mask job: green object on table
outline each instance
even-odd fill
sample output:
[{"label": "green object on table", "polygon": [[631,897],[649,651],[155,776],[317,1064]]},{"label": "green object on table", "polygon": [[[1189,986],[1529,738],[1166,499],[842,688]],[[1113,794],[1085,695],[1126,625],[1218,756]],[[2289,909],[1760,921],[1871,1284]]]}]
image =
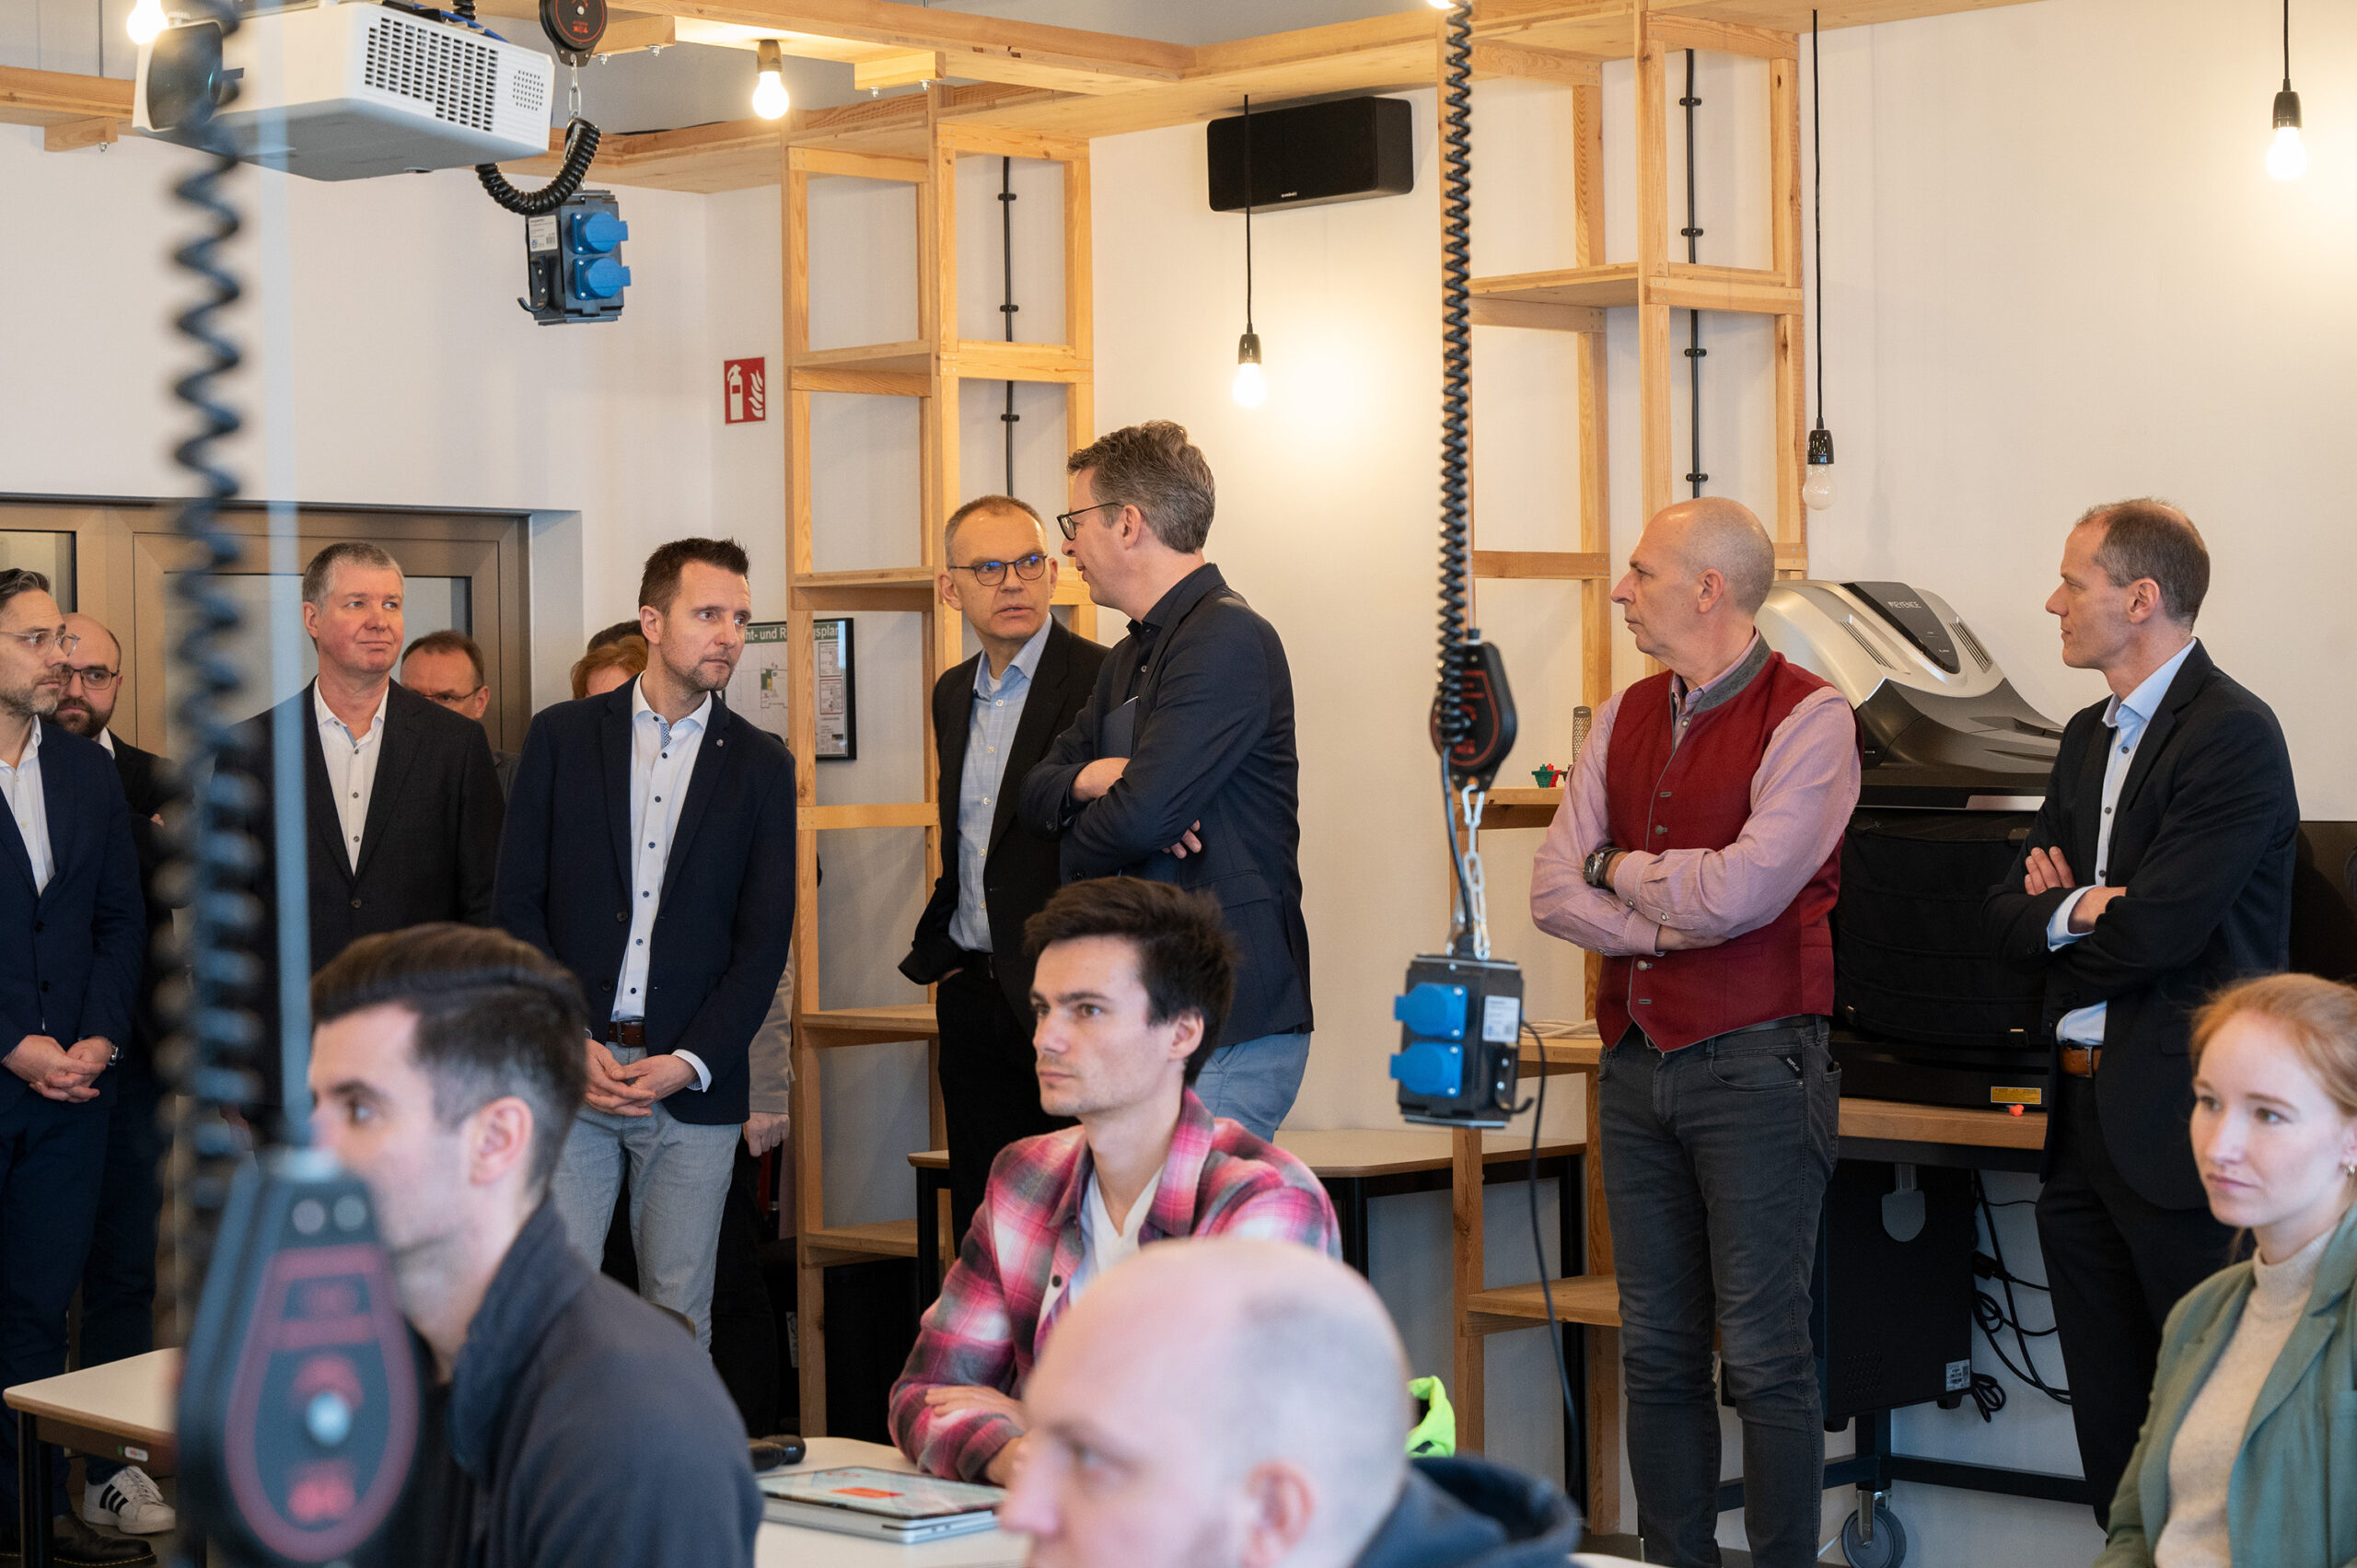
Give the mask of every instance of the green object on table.
[{"label": "green object on table", "polygon": [[1412,1458],[1450,1457],[1456,1453],[1456,1413],[1439,1376],[1424,1376],[1411,1380],[1408,1390],[1419,1402],[1422,1416],[1408,1436],[1407,1452]]}]

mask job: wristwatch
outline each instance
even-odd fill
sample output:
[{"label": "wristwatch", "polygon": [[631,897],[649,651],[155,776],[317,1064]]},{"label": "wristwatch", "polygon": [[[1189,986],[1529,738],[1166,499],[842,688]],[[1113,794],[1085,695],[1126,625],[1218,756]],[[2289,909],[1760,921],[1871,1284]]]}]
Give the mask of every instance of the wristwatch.
[{"label": "wristwatch", "polygon": [[1609,871],[1613,860],[1623,852],[1608,842],[1598,847],[1586,856],[1583,865],[1583,878],[1590,887],[1608,892],[1614,891],[1609,879]]}]

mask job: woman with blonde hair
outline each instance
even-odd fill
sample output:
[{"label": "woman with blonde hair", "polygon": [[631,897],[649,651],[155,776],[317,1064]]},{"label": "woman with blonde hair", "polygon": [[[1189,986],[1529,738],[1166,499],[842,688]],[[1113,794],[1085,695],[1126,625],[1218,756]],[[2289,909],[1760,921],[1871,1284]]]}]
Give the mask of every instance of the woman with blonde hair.
[{"label": "woman with blonde hair", "polygon": [[2244,981],[2221,993],[2196,1016],[2189,1046],[2195,1071],[2191,1144],[2214,1216],[2250,1234],[2257,1254],[2200,1283],[2170,1312],[2143,1433],[2110,1511],[2107,1543],[2096,1568],[2335,1568],[2357,1559],[2357,1242],[2349,1216],[2357,1189],[2357,989],[2309,976],[2287,974]]},{"label": "woman with blonde hair", "polygon": [[574,666],[570,674],[574,698],[577,700],[608,692],[633,679],[644,670],[649,652],[644,637],[633,634],[593,645]]}]

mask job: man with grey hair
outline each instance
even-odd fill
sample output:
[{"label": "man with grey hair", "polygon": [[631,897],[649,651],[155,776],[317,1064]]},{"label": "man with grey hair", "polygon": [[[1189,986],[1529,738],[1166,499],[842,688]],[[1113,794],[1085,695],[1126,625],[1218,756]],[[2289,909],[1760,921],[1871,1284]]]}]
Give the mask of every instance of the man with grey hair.
[{"label": "man with grey hair", "polygon": [[1861,787],[1855,721],[1837,690],[1767,648],[1753,621],[1773,579],[1773,546],[1751,512],[1725,498],[1701,498],[1666,508],[1649,522],[1613,595],[1640,649],[1668,667],[1611,698],[1598,714],[1534,867],[1531,911],[1539,927],[1605,957],[1596,1014],[1606,1050],[1599,1092],[1603,1172],[1619,1268],[1631,1471],[1651,1560],[1689,1565],[1715,1562],[1720,1429],[1711,1353],[1716,1327],[1728,1392],[1743,1423],[1747,1545],[1761,1568],[1799,1568],[1817,1556],[1823,1447],[1820,1400],[1807,1313],[1818,1211],[1835,1153],[1839,1077],[1828,1047],[1834,980],[1829,919],[1838,888],[1840,843]]},{"label": "man with grey hair", "polygon": [[1005,1528],[1030,1535],[1032,1568],[1560,1568],[1580,1539],[1578,1514],[1557,1489],[1477,1458],[1407,1460],[1407,1370],[1399,1337],[1379,1298],[1361,1276],[1316,1250],[1272,1240],[1213,1237],[1167,1242],[1114,1267],[1071,1309],[1026,1386],[1030,1423],[1000,1517]]},{"label": "man with grey hair", "polygon": [[2238,979],[2286,969],[2299,811],[2285,739],[2269,705],[2218,668],[2192,630],[2210,582],[2210,560],[2199,531],[2180,509],[2139,498],[2091,508],[2071,528],[2048,611],[2058,619],[2064,664],[2101,671],[2111,693],[2068,721],[2041,807],[2009,875],[1988,894],[1983,923],[1998,953],[2041,974],[2045,1021],[2055,1040],[2055,1083],[2037,1214],[2084,1475],[2102,1523],[2143,1425],[2166,1317],[2177,1299],[2226,1259],[2232,1233],[2213,1218],[2185,1130],[2194,1094],[2188,1049],[2190,1013],[2210,994]]},{"label": "man with grey hair", "polygon": [[254,780],[264,803],[250,825],[261,854],[252,889],[265,911],[264,929],[255,946],[266,971],[259,1005],[266,1021],[265,1049],[257,1053],[268,1106],[277,1106],[278,959],[275,810],[296,805],[276,797],[275,732],[282,714],[301,739],[303,832],[308,889],[308,978],[358,937],[440,920],[489,925],[505,801],[482,726],[392,681],[391,675],[403,645],[405,578],[396,560],[376,543],[341,540],[318,552],[303,576],[302,625],[318,651],[318,676],[300,693],[238,727],[239,767]]},{"label": "man with grey hair", "polygon": [[1104,660],[1087,705],[1022,782],[1019,812],[1035,831],[1060,839],[1062,879],[1134,875],[1213,893],[1242,953],[1233,1008],[1217,1051],[1195,1087],[1213,1116],[1233,1119],[1263,1139],[1271,1138],[1297,1095],[1311,1041],[1309,947],[1302,913],[1294,697],[1282,640],[1204,558],[1216,498],[1210,466],[1178,424],[1157,420],[1115,431],[1068,458],[1072,506],[1056,520],[1094,601],[1130,618],[1130,633]]}]

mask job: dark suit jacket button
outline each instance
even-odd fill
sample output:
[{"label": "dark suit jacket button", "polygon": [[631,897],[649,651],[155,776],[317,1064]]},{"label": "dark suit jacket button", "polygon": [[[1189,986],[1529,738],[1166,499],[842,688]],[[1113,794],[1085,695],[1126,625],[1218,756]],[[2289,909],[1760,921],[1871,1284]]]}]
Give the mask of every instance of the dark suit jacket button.
[{"label": "dark suit jacket button", "polygon": [[622,923],[627,923],[628,919],[627,912],[617,912],[616,918],[617,922]]},{"label": "dark suit jacket button", "polygon": [[45,993],[51,990],[51,981],[45,980],[41,982],[41,991]]},{"label": "dark suit jacket button", "polygon": [[356,897],[350,900],[350,907],[356,910],[362,907],[363,900]]}]

